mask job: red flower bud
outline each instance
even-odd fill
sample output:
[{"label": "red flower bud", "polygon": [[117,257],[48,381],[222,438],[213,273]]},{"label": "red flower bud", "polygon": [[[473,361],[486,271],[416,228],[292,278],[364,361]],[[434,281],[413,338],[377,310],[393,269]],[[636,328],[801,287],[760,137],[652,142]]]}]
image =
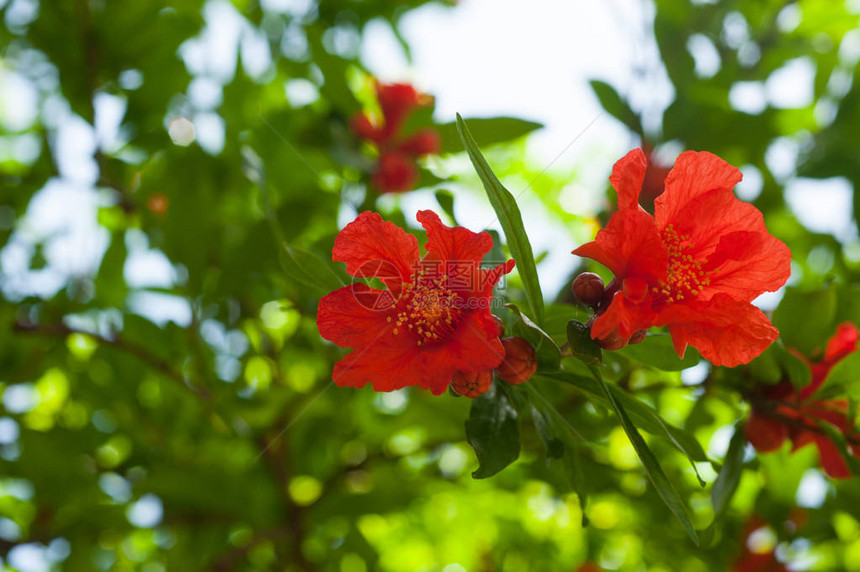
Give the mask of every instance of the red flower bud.
[{"label": "red flower bud", "polygon": [[372,180],[373,185],[381,192],[385,193],[392,192],[403,192],[413,189],[418,177],[418,172],[411,158],[404,154],[394,151],[388,151],[381,154],[377,168]]},{"label": "red flower bud", "polygon": [[633,333],[629,339],[628,344],[633,345],[643,342],[646,337],[647,333],[647,329],[640,329]]},{"label": "red flower bud", "polygon": [[601,302],[604,294],[604,283],[600,276],[591,272],[585,272],[576,277],[572,285],[572,290],[575,297],[582,303],[589,306],[595,306]]},{"label": "red flower bud", "polygon": [[419,157],[438,153],[441,147],[441,141],[439,136],[434,130],[426,129],[416,133],[410,137],[399,146],[399,151]]},{"label": "red flower bud", "polygon": [[501,340],[503,346],[505,350],[505,357],[496,369],[497,375],[506,382],[513,384],[517,384],[525,382],[535,373],[537,366],[535,350],[525,339],[517,337],[508,337]]},{"label": "red flower bud", "polygon": [[498,328],[499,332],[498,338],[502,338],[504,335],[505,331],[505,327],[504,323],[502,319],[495,315],[491,315]]},{"label": "red flower bud", "polygon": [[359,113],[350,120],[350,128],[355,135],[361,139],[368,140],[379,144],[381,132],[371,121],[365,113]]},{"label": "red flower bud", "polygon": [[450,383],[450,387],[458,394],[470,398],[475,398],[487,392],[491,386],[493,381],[493,371],[488,369],[476,372],[470,372],[456,371]]},{"label": "red flower bud", "polygon": [[784,424],[774,419],[769,418],[762,415],[753,410],[745,427],[745,432],[748,440],[758,452],[770,452],[780,448],[789,435],[788,427]]},{"label": "red flower bud", "polygon": [[618,350],[628,345],[628,339],[619,335],[617,328],[610,333],[610,334],[603,338],[594,340],[601,348],[610,351]]}]

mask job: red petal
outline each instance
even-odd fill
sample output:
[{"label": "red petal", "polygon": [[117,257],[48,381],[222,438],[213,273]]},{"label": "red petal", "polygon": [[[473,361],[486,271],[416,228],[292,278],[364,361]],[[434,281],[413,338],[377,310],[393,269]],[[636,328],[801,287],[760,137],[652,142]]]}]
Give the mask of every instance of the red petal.
[{"label": "red petal", "polygon": [[852,323],[846,322],[839,325],[835,335],[828,340],[827,346],[825,352],[824,361],[829,362],[837,362],[857,350],[859,329]]},{"label": "red petal", "polygon": [[423,210],[417,212],[417,219],[426,230],[428,240],[425,247],[428,252],[437,254],[439,258],[444,261],[470,262],[476,265],[492,247],[493,243],[490,234],[486,232],[476,233],[462,227],[449,227],[443,224],[440,218],[435,212],[428,210]]},{"label": "red petal", "polygon": [[[407,347],[402,344],[390,344],[387,337],[385,343],[377,342],[347,355],[335,365],[332,378],[338,386],[363,387],[370,382],[375,391],[391,391],[413,385],[422,385],[433,382],[436,378],[443,377],[446,373],[422,367],[422,360],[417,347],[412,344]],[[447,373],[446,383],[450,380],[452,373]]]},{"label": "red petal", "polygon": [[738,301],[724,294],[718,294],[708,301],[695,300],[688,303],[678,303],[667,305],[660,313],[656,325],[668,325],[673,336],[684,336],[684,340],[698,349],[702,356],[715,365],[723,365],[731,367],[747,363],[760,354],[778,337],[778,332],[759,309],[746,302]]},{"label": "red petal", "polygon": [[642,303],[635,303],[628,300],[622,292],[616,292],[606,311],[598,316],[591,328],[591,339],[605,339],[615,332],[621,338],[625,340],[638,330],[645,329],[655,325],[657,314],[652,310],[650,297],[646,297]]},{"label": "red petal", "polygon": [[348,273],[357,277],[378,276],[390,288],[397,288],[404,282],[408,282],[411,276],[413,267],[418,259],[419,255],[417,239],[392,223],[384,221],[379,214],[365,211],[339,233],[334,242],[333,259],[346,263]]},{"label": "red petal", "polygon": [[404,192],[414,189],[419,174],[412,158],[402,152],[389,150],[383,152],[380,156],[376,171],[372,179],[372,185],[382,193],[395,193]]},{"label": "red petal", "polygon": [[686,151],[680,155],[666,178],[664,191],[655,201],[655,215],[658,225],[662,228],[676,219],[679,212],[694,198],[716,189],[730,191],[742,178],[741,172],[715,155],[705,152]]},{"label": "red petal", "polygon": [[750,301],[765,291],[774,291],[783,285],[790,275],[791,253],[786,245],[769,234],[760,211],[753,206],[738,199],[729,191],[716,190],[702,195],[679,211],[677,217],[669,221],[679,235],[688,236],[694,248],[694,256],[707,259],[705,270],[711,271],[710,286],[704,288],[698,296],[705,301],[718,292],[728,293],[738,300]]},{"label": "red petal", "polygon": [[425,129],[412,135],[401,144],[399,145],[398,149],[403,152],[418,157],[438,153],[441,147],[441,140],[437,132],[431,129]]},{"label": "red petal", "polygon": [[321,299],[318,307],[317,324],[322,337],[342,347],[360,348],[379,340],[380,336],[392,327],[385,319],[391,313],[383,311],[390,308],[394,301],[390,292],[373,289],[363,284],[354,284],[335,290]]},{"label": "red petal", "polygon": [[818,434],[812,434],[812,438],[818,448],[821,466],[830,477],[836,479],[846,479],[852,476],[851,472],[839,449],[827,436]]},{"label": "red petal", "polygon": [[444,346],[425,352],[441,367],[446,363],[450,368],[452,373],[457,370],[464,371],[475,371],[497,367],[504,357],[505,353],[498,336],[498,329],[488,309],[467,313],[459,325],[457,330]]},{"label": "red petal", "polygon": [[633,149],[615,164],[609,180],[617,194],[618,209],[639,208],[638,200],[647,169],[647,161],[642,149]]},{"label": "red petal", "polygon": [[749,442],[754,446],[757,451],[764,453],[773,451],[779,449],[788,437],[788,428],[782,423],[774,419],[768,418],[753,410],[745,427],[745,433]]},{"label": "red petal", "polygon": [[595,260],[608,268],[621,280],[630,276],[639,276],[651,284],[664,279],[667,271],[667,256],[665,248],[652,218],[642,210],[625,209],[614,213],[606,227],[598,232],[595,240],[574,250],[573,254]]}]

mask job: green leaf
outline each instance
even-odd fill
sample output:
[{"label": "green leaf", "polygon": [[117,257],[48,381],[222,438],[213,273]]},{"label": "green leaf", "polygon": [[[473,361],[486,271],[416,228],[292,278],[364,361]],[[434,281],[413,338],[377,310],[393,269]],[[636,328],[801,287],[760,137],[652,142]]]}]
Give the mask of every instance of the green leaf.
[{"label": "green leaf", "polygon": [[[698,462],[709,462],[708,458],[698,441],[691,434],[668,423],[660,416],[654,408],[614,386],[609,386],[616,400],[622,404],[631,417],[639,427],[658,437],[665,439],[687,456],[691,463]],[[541,373],[543,377],[570,384],[589,395],[596,401],[606,406],[610,405],[600,385],[592,378],[565,372],[553,372],[551,373]]]},{"label": "green leaf", "polygon": [[584,324],[576,320],[572,320],[568,322],[567,331],[567,336],[573,356],[591,365],[600,365],[602,362],[602,352],[600,347],[591,339],[589,328]]},{"label": "green leaf", "polygon": [[450,218],[455,225],[457,225],[457,223],[454,211],[454,195],[449,190],[440,189],[435,191],[435,197],[438,203],[443,210]]},{"label": "green leaf", "polygon": [[699,362],[700,356],[694,348],[688,346],[683,359],[679,358],[672,343],[670,335],[661,333],[648,334],[640,344],[628,345],[616,353],[639,363],[657,368],[666,371],[679,371],[694,366]]},{"label": "green leaf", "polygon": [[639,117],[621,97],[612,86],[604,82],[597,80],[592,80],[590,84],[601,105],[607,112],[627,126],[629,129],[640,136],[644,134],[644,130]]},{"label": "green leaf", "polygon": [[[509,117],[497,117],[495,118],[472,118],[467,120],[474,137],[481,146],[486,146],[517,139],[544,126],[540,123]],[[436,127],[442,140],[442,149],[447,152],[456,152],[460,150],[460,140],[457,122],[453,122]]]},{"label": "green leaf", "polygon": [[478,469],[472,473],[473,479],[487,478],[499,472],[517,459],[520,451],[520,440],[518,422],[518,414],[507,394],[506,385],[496,380],[488,392],[474,400],[469,417],[465,423],[467,441],[473,448],[480,463]]},{"label": "green leaf", "polygon": [[509,309],[519,317],[523,335],[528,341],[534,345],[540,366],[550,369],[558,370],[561,360],[561,352],[552,337],[537,325],[514,304],[506,304],[505,307]]},{"label": "green leaf", "polygon": [[533,423],[537,432],[540,437],[543,444],[547,451],[547,457],[553,459],[561,458],[564,453],[564,446],[561,440],[557,437],[553,435],[550,429],[548,420],[540,410],[536,407],[534,403],[530,403],[530,410]]},{"label": "green leaf", "polygon": [[819,391],[839,390],[842,393],[854,398],[860,398],[860,352],[855,352],[838,362],[830,371],[825,379],[824,383]]},{"label": "green leaf", "polygon": [[458,113],[457,124],[461,139],[467,151],[471,161],[483,183],[489,199],[497,215],[524,286],[531,313],[539,324],[543,324],[543,298],[536,269],[531,245],[525,232],[520,211],[513,196],[500,182],[487,163],[480,151],[466,124]]},{"label": "green leaf", "polygon": [[327,292],[335,290],[346,285],[346,280],[335,271],[331,265],[315,254],[297,247],[290,246],[285,244],[280,252],[280,257],[282,266],[287,275],[301,284]]},{"label": "green leaf", "polygon": [[811,371],[808,365],[798,357],[775,343],[776,349],[776,353],[777,359],[782,369],[788,376],[793,385],[798,388],[802,388],[811,382]]},{"label": "green leaf", "polygon": [[745,448],[747,441],[743,422],[735,424],[735,431],[728,448],[723,465],[711,489],[711,496],[714,509],[715,519],[721,515],[728,506],[736,490],[741,478]]},{"label": "green leaf", "polygon": [[699,545],[700,541],[698,535],[689,518],[682,500],[663,471],[658,461],[652,452],[616,396],[596,369],[591,368],[594,376],[615,413],[638,455],[648,476],[661,498],[682,525],[695,544]]},{"label": "green leaf", "polygon": [[805,355],[812,355],[816,349],[821,350],[835,330],[835,322],[837,303],[836,287],[831,286],[826,289],[810,292],[806,292],[793,288],[787,288],[783,299],[774,313],[773,324],[778,328],[785,347],[793,348]]}]

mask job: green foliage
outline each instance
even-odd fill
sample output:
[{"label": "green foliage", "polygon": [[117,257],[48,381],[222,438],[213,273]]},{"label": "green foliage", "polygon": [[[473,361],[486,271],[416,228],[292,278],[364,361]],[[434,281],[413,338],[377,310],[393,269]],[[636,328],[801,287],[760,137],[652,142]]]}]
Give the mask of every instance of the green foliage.
[{"label": "green foliage", "polygon": [[[360,211],[372,210],[424,240],[399,196],[380,197],[372,185],[380,150],[351,132],[351,118],[362,109],[376,119],[381,109],[359,49],[370,27],[385,24],[410,57],[400,20],[427,0],[313,2],[283,11],[258,1],[142,0],[133,2],[0,2],[0,93],[11,72],[34,88],[36,119],[23,128],[5,120],[26,94],[0,98],[0,552],[6,569],[25,569],[20,553],[38,550],[51,570],[574,570],[588,560],[612,570],[729,570],[743,549],[745,524],[759,517],[774,530],[779,556],[797,570],[860,570],[860,479],[827,480],[825,495],[808,495],[824,475],[816,445],[751,454],[745,424],[768,388],[807,388],[838,324],[860,324],[860,259],[856,234],[822,233],[802,225],[783,191],[797,177],[847,180],[853,187],[853,219],[860,218],[858,15],[850,3],[656,0],[652,31],[630,33],[633,50],[659,53],[653,68],[618,86],[596,77],[589,84],[601,106],[662,164],[679,148],[706,150],[761,176],[761,191],[753,199],[772,233],[792,248],[793,276],[772,316],[781,338],[752,363],[732,369],[707,366],[692,346],[679,359],[668,332],[652,329],[642,343],[606,352],[590,338],[588,309],[574,305],[567,282],[555,297],[540,282],[554,258],[534,249],[523,224],[523,201],[500,182],[530,182],[527,200],[542,203],[559,249],[566,253],[589,238],[612,212],[576,213],[563,198],[586,183],[582,167],[536,164],[524,139],[543,125],[516,117],[444,118],[431,103],[409,115],[403,130],[434,129],[441,138],[441,154],[417,161],[419,200],[435,201],[452,222],[480,181],[502,227],[485,262],[514,258],[517,270],[495,299],[509,333],[535,346],[540,370],[517,387],[496,379],[490,391],[473,400],[409,388],[388,394],[334,385],[331,371],[345,351],[320,338],[315,319],[320,297],[353,281],[329,255],[340,226]],[[857,473],[856,411],[860,395],[860,352],[830,368],[815,398],[847,404],[845,432],[828,422],[813,427]],[[780,104],[768,84],[777,72],[799,60],[814,69],[810,100],[793,109]],[[72,118],[84,130],[100,129],[94,143],[72,137],[77,163],[70,168],[61,125]],[[664,109],[652,101],[650,81],[665,69],[673,98]],[[763,108],[739,111],[733,89],[761,90]],[[121,108],[114,142],[103,138],[106,98]],[[45,216],[40,206],[57,186],[73,197]],[[239,25],[236,44],[213,25],[218,11]],[[90,234],[51,224],[55,219],[86,219]],[[692,45],[712,46],[717,62],[709,71]],[[580,149],[578,165],[606,161],[599,149]],[[211,59],[213,37],[228,56],[226,67]],[[788,169],[777,160],[781,146],[797,152]],[[583,262],[570,255],[562,272],[574,276]],[[22,6],[39,7],[22,23]],[[434,9],[455,10],[455,2],[438,2]]]}]

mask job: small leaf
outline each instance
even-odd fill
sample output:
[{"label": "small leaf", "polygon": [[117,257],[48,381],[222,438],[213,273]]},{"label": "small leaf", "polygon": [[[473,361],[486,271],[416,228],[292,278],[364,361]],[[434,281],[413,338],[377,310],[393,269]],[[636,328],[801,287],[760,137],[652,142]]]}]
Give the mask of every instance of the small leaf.
[{"label": "small leaf", "polygon": [[688,347],[683,359],[679,358],[672,343],[671,338],[668,334],[655,333],[647,335],[642,343],[627,346],[615,353],[629,358],[637,362],[666,371],[679,371],[696,365],[699,361],[699,354],[694,348]]},{"label": "small leaf", "polygon": [[[517,118],[507,117],[496,117],[494,118],[472,118],[467,120],[474,137],[483,147],[520,138],[542,127],[542,124]],[[447,152],[455,152],[460,150],[460,141],[456,121],[436,127],[442,140],[442,149]]]},{"label": "small leaf", "polygon": [[715,519],[721,515],[728,506],[736,490],[741,478],[745,448],[747,441],[743,423],[737,423],[735,427],[735,431],[728,448],[723,465],[711,489],[711,494],[714,510]]},{"label": "small leaf", "polygon": [[638,455],[649,478],[663,501],[683,526],[690,537],[697,546],[700,542],[697,533],[689,519],[683,502],[663,471],[658,461],[633,423],[626,411],[597,370],[592,368],[593,375],[600,385],[605,396],[618,417],[621,424]]},{"label": "small leaf", "polygon": [[548,458],[557,459],[561,457],[564,453],[564,446],[561,440],[552,434],[547,419],[539,409],[532,403],[530,409],[533,423],[543,444],[547,451]]},{"label": "small leaf", "polygon": [[454,195],[450,191],[443,189],[435,190],[435,198],[442,209],[450,218],[455,225],[457,225],[457,223],[454,211]]},{"label": "small leaf", "polygon": [[644,130],[639,117],[621,97],[612,86],[604,82],[597,80],[592,80],[590,84],[602,107],[606,111],[624,124],[632,131],[640,136],[644,134]]},{"label": "small leaf", "polygon": [[559,369],[561,358],[561,352],[552,337],[537,325],[514,304],[506,304],[505,307],[509,309],[517,315],[520,319],[520,325],[524,331],[524,337],[534,344],[539,363],[543,367],[549,369]]},{"label": "small leaf", "polygon": [[471,407],[470,416],[465,422],[467,440],[474,450],[479,462],[479,468],[472,473],[473,479],[487,478],[499,472],[517,459],[520,451],[520,438],[517,418],[518,413],[511,403],[501,382],[495,381],[488,392],[475,399]]},{"label": "small leaf", "polygon": [[600,347],[591,339],[589,328],[584,324],[576,320],[572,320],[568,323],[567,330],[567,336],[573,356],[591,365],[600,365],[602,362],[602,352]]},{"label": "small leaf", "polygon": [[838,362],[829,372],[819,392],[830,391],[838,391],[852,397],[860,397],[860,351],[856,351]]},{"label": "small leaf", "polygon": [[346,285],[346,281],[333,269],[331,265],[315,254],[297,247],[293,247],[285,244],[280,252],[280,257],[282,266],[287,275],[301,284],[328,292],[337,289]]},{"label": "small leaf", "polygon": [[798,357],[781,346],[777,346],[777,359],[782,369],[788,376],[794,387],[801,388],[807,385],[811,382],[811,371],[808,365]]},{"label": "small leaf", "polygon": [[466,124],[458,113],[457,125],[460,136],[472,163],[482,181],[491,204],[495,211],[506,237],[510,251],[516,262],[516,266],[523,283],[531,313],[539,324],[543,324],[543,298],[535,265],[532,248],[524,229],[521,214],[514,197],[500,182],[487,163],[480,151]]}]

